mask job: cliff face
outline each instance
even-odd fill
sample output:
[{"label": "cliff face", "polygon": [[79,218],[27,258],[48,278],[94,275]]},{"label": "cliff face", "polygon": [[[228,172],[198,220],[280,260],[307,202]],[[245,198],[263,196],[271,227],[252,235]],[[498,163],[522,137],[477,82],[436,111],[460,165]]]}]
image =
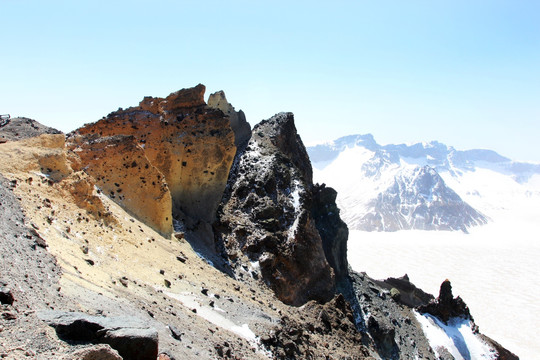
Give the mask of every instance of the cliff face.
[{"label": "cliff face", "polygon": [[[194,88],[181,90],[164,98],[145,97],[138,106],[114,112],[98,122],[87,125],[70,134],[68,141],[71,149],[81,156],[82,165],[96,178],[98,185],[111,195],[129,211],[144,220],[149,222],[163,234],[172,233],[173,217],[192,227],[198,221],[213,222],[216,209],[225,187],[229,172],[236,150],[234,133],[230,124],[230,118],[220,110],[206,105],[203,99],[205,88],[202,84]],[[172,215],[167,216],[170,206]]]},{"label": "cliff face", "polygon": [[229,193],[226,197],[221,209],[217,225],[218,240],[222,245],[228,257],[234,261],[245,255],[253,262],[257,262],[264,280],[275,292],[279,299],[289,304],[300,305],[311,299],[326,301],[333,296],[335,285],[334,272],[328,263],[322,245],[322,241],[310,211],[313,196],[311,168],[305,149],[296,132],[292,113],[281,113],[263,122],[254,127],[252,138],[244,151],[240,156],[231,176]]}]

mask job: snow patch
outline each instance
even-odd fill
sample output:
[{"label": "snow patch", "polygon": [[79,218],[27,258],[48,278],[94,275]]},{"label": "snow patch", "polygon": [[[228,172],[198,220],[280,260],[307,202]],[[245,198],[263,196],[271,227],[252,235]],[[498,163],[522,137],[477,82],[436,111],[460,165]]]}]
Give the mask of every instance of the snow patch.
[{"label": "snow patch", "polygon": [[485,343],[481,339],[473,330],[472,325],[470,320],[461,318],[453,318],[449,320],[448,325],[444,323],[434,316],[427,314],[420,314],[414,310],[415,316],[421,325],[427,339],[436,356],[439,357],[438,349],[444,348],[457,360],[486,359],[497,359],[497,352]]}]

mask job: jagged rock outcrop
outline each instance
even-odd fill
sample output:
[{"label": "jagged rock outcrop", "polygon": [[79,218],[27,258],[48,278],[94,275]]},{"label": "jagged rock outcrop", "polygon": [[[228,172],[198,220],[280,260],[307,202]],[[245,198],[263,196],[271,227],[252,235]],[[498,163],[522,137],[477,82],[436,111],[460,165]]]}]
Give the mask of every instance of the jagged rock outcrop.
[{"label": "jagged rock outcrop", "polygon": [[326,301],[332,297],[335,286],[335,278],[334,273],[326,259],[321,239],[311,212],[313,186],[312,181],[312,171],[305,148],[296,132],[292,113],[281,113],[268,120],[263,121],[254,127],[252,137],[244,152],[239,156],[229,182],[229,188],[221,208],[216,226],[217,240],[223,247],[228,257],[234,261],[244,253],[252,262],[258,262],[263,279],[275,292],[279,299],[289,304],[300,305],[311,299]]},{"label": "jagged rock outcrop", "polygon": [[[274,354],[276,359],[323,358],[335,358],[360,359],[370,358],[371,353],[364,343],[364,335],[355,329],[354,316],[350,307],[342,295],[337,295],[334,299],[322,305],[312,301],[302,307],[303,312],[308,320],[307,323],[301,323],[286,316],[281,317],[279,324],[272,329],[270,333],[261,336],[261,343]],[[336,343],[331,341],[331,335],[339,337],[340,342]]]},{"label": "jagged rock outcrop", "polygon": [[[290,113],[282,113],[256,126],[248,144],[234,134],[223,96],[216,94],[219,109],[205,105],[203,85],[179,91],[163,99],[146,97],[138,107],[118,111],[69,135],[66,148],[63,135],[48,135],[0,145],[0,173],[0,203],[0,249],[5,262],[0,283],[0,332],[6,341],[0,341],[0,358],[36,357],[46,359],[106,359],[129,358],[169,359],[232,358],[266,359],[269,355],[281,359],[306,358],[416,358],[431,359],[448,354],[434,351],[411,306],[422,299],[407,278],[379,282],[347,268],[347,227],[340,219],[335,190],[312,183],[312,169]],[[173,215],[187,226],[206,228],[210,246],[219,245],[220,264],[195,252],[186,236],[169,237]],[[513,355],[486,338],[505,360]],[[445,305],[452,296],[446,287],[439,297]],[[53,307],[67,312],[40,312]],[[220,200],[218,216],[209,228]],[[132,324],[127,315],[141,319]],[[57,328],[56,334],[41,318]],[[104,342],[111,346],[89,345]],[[147,224],[166,236],[155,233]]]},{"label": "jagged rock outcrop", "polygon": [[428,313],[439,318],[446,323],[447,323],[450,318],[458,317],[473,320],[468,307],[463,300],[459,296],[455,298],[453,297],[451,284],[448,279],[441,284],[440,291],[438,298],[433,300],[426,305],[419,306],[418,311],[422,313]]},{"label": "jagged rock outcrop", "polygon": [[244,143],[248,141],[251,136],[251,128],[249,124],[246,120],[245,114],[242,110],[236,111],[232,105],[227,101],[224,91],[219,91],[210,95],[208,101],[208,106],[219,109],[226,115],[229,116],[230,120],[231,127],[234,132],[235,136],[235,144],[237,147]]},{"label": "jagged rock outcrop", "polygon": [[[199,85],[193,88],[180,90],[164,98],[145,97],[138,106],[114,112],[98,122],[86,125],[69,135],[68,142],[70,148],[80,155],[83,165],[96,179],[98,185],[108,193],[113,193],[116,200],[133,214],[146,221],[162,233],[170,233],[172,229],[172,217],[184,222],[188,227],[196,225],[198,221],[213,223],[216,209],[223,193],[236,150],[234,133],[231,127],[230,118],[220,110],[206,105],[204,101],[205,86]],[[166,217],[166,213],[170,196],[172,214]],[[151,198],[156,199],[156,206],[151,206]],[[123,193],[117,193],[120,187]]]},{"label": "jagged rock outcrop", "polygon": [[325,254],[330,265],[334,270],[336,277],[338,288],[344,288],[348,275],[347,247],[348,231],[347,226],[340,217],[340,211],[336,204],[337,193],[334,189],[327,187],[323,184],[313,186],[313,201],[311,209],[312,216],[315,220],[316,227],[321,237]]}]

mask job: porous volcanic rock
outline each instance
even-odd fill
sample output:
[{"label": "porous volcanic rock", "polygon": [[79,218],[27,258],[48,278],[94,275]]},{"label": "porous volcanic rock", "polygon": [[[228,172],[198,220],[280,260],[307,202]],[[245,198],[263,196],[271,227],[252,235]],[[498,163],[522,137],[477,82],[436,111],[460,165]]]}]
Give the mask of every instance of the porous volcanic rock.
[{"label": "porous volcanic rock", "polygon": [[312,190],[312,170],[305,148],[297,134],[292,113],[280,113],[268,120],[263,121],[255,126],[252,137],[244,152],[240,155],[231,175],[228,192],[225,196],[215,228],[218,243],[222,245],[227,255],[233,262],[241,255],[245,255],[253,262],[258,263],[263,279],[274,291],[280,300],[288,304],[300,305],[310,300],[327,301],[332,298],[335,288],[334,272],[328,263],[322,245],[322,241],[311,214]]},{"label": "porous volcanic rock", "polygon": [[[139,202],[134,200],[132,204],[127,203],[126,199],[138,197],[143,192],[156,193],[158,200],[167,197],[166,192],[170,192],[172,204],[172,215],[177,219],[186,223],[188,227],[200,221],[211,223],[215,218],[215,211],[222,196],[236,151],[234,132],[231,128],[230,118],[220,110],[206,105],[204,101],[205,86],[199,85],[193,88],[180,90],[164,98],[145,97],[138,106],[114,112],[96,123],[88,124],[69,135],[68,141],[71,149],[82,155],[82,166],[96,167],[94,157],[101,157],[104,152],[111,157],[106,174],[99,168],[98,185],[109,184],[108,191],[116,191],[114,183],[111,179],[114,162],[118,163],[115,178],[129,180],[131,185],[122,188],[123,206],[129,211],[145,219],[159,216],[164,218],[161,223],[155,218],[152,223],[165,233],[171,228],[172,218],[161,214],[153,208],[141,208]],[[158,207],[165,207],[168,200],[164,200]],[[154,190],[149,188],[156,185]]]},{"label": "porous volcanic rock", "polygon": [[76,151],[85,167],[85,171],[95,179],[99,188],[108,196],[130,212],[136,217],[162,234],[169,234],[173,231],[172,220],[172,203],[170,191],[162,173],[152,165],[146,156],[143,148],[139,146],[133,136],[123,135],[109,136],[101,138],[96,134],[83,137],[76,137],[72,139],[72,146],[76,143]]},{"label": "porous volcanic rock", "polygon": [[444,322],[447,323],[450,318],[458,317],[473,320],[468,307],[463,300],[459,296],[455,298],[453,297],[451,284],[448,279],[441,284],[439,296],[438,298],[425,305],[418,307],[418,310],[422,313],[428,313],[439,318]]}]

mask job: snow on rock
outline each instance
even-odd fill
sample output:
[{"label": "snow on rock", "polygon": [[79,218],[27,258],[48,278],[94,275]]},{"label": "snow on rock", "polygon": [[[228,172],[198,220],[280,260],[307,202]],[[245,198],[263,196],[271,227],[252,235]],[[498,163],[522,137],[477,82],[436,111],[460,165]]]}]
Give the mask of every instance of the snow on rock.
[{"label": "snow on rock", "polygon": [[535,211],[540,205],[540,164],[514,162],[490,150],[475,150],[461,151],[435,141],[427,143],[390,145],[380,146],[371,135],[355,135],[341,138],[331,143],[309,147],[308,151],[313,164],[315,181],[334,187],[338,192],[337,202],[342,211],[342,217],[351,229],[370,231],[392,231],[406,229],[433,230],[461,230],[467,233],[473,226],[482,225],[495,217],[501,218],[509,214],[508,209],[524,206]]},{"label": "snow on rock", "polygon": [[497,359],[497,352],[483,341],[475,332],[471,325],[471,321],[467,319],[457,318],[451,318],[446,325],[437,318],[428,314],[421,314],[414,312],[416,318],[420,323],[425,334],[436,356],[439,357],[444,348],[457,360],[486,359]]}]

